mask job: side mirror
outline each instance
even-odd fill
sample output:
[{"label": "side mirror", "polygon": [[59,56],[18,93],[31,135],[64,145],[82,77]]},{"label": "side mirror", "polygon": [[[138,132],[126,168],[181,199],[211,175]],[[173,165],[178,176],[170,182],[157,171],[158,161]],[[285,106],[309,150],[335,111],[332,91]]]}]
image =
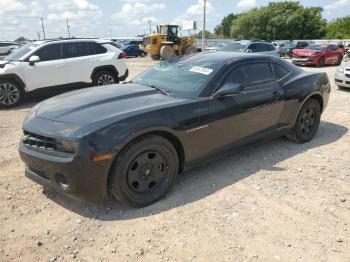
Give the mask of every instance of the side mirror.
[{"label": "side mirror", "polygon": [[218,99],[222,98],[226,96],[231,96],[240,94],[243,89],[242,85],[237,83],[227,83],[222,86],[214,93],[213,97]]},{"label": "side mirror", "polygon": [[29,65],[33,65],[38,62],[40,61],[40,57],[38,56],[33,55],[33,57],[32,55],[29,59]]},{"label": "side mirror", "polygon": [[247,53],[251,53],[254,52],[250,49],[247,49],[246,51]]}]

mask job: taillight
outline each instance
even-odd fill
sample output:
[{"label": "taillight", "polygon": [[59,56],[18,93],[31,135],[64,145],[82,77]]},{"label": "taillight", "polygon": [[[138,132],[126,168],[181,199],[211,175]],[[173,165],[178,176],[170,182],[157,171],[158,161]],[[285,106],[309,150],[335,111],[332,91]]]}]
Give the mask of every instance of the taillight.
[{"label": "taillight", "polygon": [[123,52],[119,54],[118,59],[121,59],[126,58],[126,54],[127,53]]}]

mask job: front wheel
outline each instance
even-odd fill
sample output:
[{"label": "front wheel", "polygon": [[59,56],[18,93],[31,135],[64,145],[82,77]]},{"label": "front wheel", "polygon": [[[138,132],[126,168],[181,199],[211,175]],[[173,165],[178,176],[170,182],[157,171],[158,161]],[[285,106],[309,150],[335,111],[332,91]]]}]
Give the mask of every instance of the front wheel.
[{"label": "front wheel", "polygon": [[320,123],[321,111],[321,107],[318,101],[314,99],[309,99],[303,106],[299,113],[295,124],[291,132],[287,136],[287,138],[298,143],[304,143],[309,141],[313,138],[317,131]]},{"label": "front wheel", "polygon": [[317,67],[323,67],[325,64],[325,58],[321,57],[318,62],[317,65]]},{"label": "front wheel", "polygon": [[93,86],[100,86],[114,84],[120,83],[119,82],[118,78],[111,72],[109,71],[101,71],[97,73],[96,73],[94,77],[93,78]]},{"label": "front wheel", "polygon": [[17,106],[22,103],[25,93],[23,89],[19,86],[17,82],[10,80],[0,80],[0,107],[5,108],[9,108]]},{"label": "front wheel", "polygon": [[172,144],[166,139],[159,136],[149,135],[136,140],[126,147],[114,162],[111,172],[109,187],[110,194],[116,199],[125,205],[136,207],[141,207],[149,205],[159,200],[167,192],[173,184],[179,171],[179,161],[177,153]]}]

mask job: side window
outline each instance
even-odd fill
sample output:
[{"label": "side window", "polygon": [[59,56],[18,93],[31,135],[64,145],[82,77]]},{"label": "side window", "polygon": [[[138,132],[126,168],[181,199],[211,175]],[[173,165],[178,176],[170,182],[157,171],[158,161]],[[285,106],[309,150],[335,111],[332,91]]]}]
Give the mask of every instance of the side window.
[{"label": "side window", "polygon": [[255,43],[254,44],[250,44],[248,48],[249,49],[253,52],[260,52],[259,49],[258,45]]},{"label": "side window", "polygon": [[289,71],[280,65],[275,63],[272,64],[274,69],[275,74],[275,78],[278,80],[289,74]]},{"label": "side window", "polygon": [[238,68],[233,69],[229,75],[228,75],[224,81],[226,83],[236,83],[244,85],[246,82],[247,81],[245,73],[243,72],[242,67],[236,67]]},{"label": "side window", "polygon": [[88,42],[75,42],[73,43],[64,43],[63,46],[63,57],[66,58],[70,58],[86,56],[94,54],[90,51],[90,43]]},{"label": "side window", "polygon": [[107,52],[107,49],[100,44],[93,42],[91,42],[90,45],[90,47],[92,54],[102,54]]},{"label": "side window", "polygon": [[40,56],[40,62],[48,61],[57,60],[62,58],[61,53],[61,44],[52,44],[41,48],[32,55]]},{"label": "side window", "polygon": [[268,63],[251,63],[253,64],[248,64],[243,66],[242,69],[244,73],[247,77],[247,79],[245,83],[245,86],[252,86],[266,83],[274,81],[274,75],[272,71],[271,65]]},{"label": "side window", "polygon": [[266,51],[274,51],[277,49],[271,44],[264,44]]},{"label": "side window", "polygon": [[332,51],[337,51],[338,49],[339,48],[335,45],[332,45],[331,48]]}]

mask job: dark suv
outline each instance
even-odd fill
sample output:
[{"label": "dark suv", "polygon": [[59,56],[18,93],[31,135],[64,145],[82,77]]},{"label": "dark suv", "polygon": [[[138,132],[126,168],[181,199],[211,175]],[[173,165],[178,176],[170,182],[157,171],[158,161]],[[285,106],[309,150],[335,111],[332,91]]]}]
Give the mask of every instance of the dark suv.
[{"label": "dark suv", "polygon": [[257,53],[262,53],[270,55],[279,56],[276,49],[272,43],[264,41],[251,41],[244,40],[240,41],[237,41],[226,43],[222,45],[217,48],[217,51],[230,52],[238,52]]}]

